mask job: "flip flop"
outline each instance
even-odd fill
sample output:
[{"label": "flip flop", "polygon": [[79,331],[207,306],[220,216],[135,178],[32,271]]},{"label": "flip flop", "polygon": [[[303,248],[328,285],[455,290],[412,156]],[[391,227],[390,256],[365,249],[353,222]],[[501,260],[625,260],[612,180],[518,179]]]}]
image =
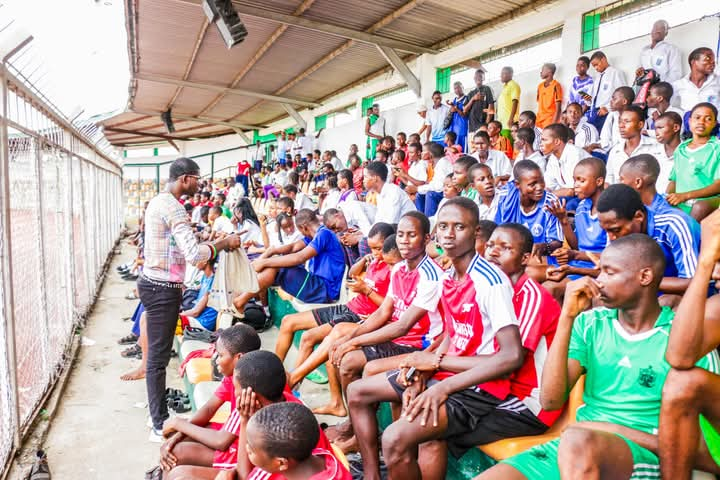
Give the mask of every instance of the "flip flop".
[{"label": "flip flop", "polygon": [[158,465],[154,467],[153,467],[145,472],[145,480],[162,480],[163,472],[162,468]]},{"label": "flip flop", "polygon": [[130,347],[129,347],[121,352],[121,356],[125,358],[142,358],[142,350],[138,344],[136,344]]},{"label": "flip flop", "polygon": [[131,334],[125,336],[120,339],[116,342],[120,345],[131,345],[136,344],[139,338],[137,335],[131,333]]},{"label": "flip flop", "polygon": [[318,384],[327,384],[329,380],[328,379],[327,375],[325,375],[321,372],[317,370],[315,370],[311,372],[304,378],[311,382]]},{"label": "flip flop", "polygon": [[32,466],[27,479],[30,480],[50,480],[51,478],[50,470],[48,465],[46,453],[42,450],[38,450],[36,453],[36,458]]}]

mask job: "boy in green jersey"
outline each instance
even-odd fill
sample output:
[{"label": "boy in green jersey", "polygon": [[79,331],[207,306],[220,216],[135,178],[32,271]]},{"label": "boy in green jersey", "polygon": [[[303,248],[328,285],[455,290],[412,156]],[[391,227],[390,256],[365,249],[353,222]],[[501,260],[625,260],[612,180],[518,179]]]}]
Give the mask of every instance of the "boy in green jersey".
[{"label": "boy in green jersey", "polygon": [[696,367],[696,362],[708,352],[712,352],[720,343],[720,294],[707,299],[708,282],[720,280],[720,211],[716,211],[702,221],[702,238],[697,270],[677,310],[677,315],[672,327],[665,357],[672,368],[667,377],[663,391],[659,436],[661,467],[663,478],[678,480],[689,480],[693,468],[715,473],[720,473],[720,385],[720,376]]},{"label": "boy in green jersey", "polygon": [[[584,277],[568,284],[556,335],[548,354],[542,377],[541,406],[549,410],[562,408],[579,377],[585,373],[584,405],[577,410],[577,422],[566,429],[558,439],[542,444],[504,461],[480,475],[476,480],[567,479],[596,479],[619,480],[660,478],[657,432],[663,384],[671,368],[664,358],[674,312],[658,304],[658,290],[665,266],[665,256],[656,241],[644,234],[632,234],[615,240],[601,255],[599,278]],[[717,371],[718,357],[715,353],[700,360],[698,366]],[[598,300],[605,306],[591,309],[594,300]]]}]

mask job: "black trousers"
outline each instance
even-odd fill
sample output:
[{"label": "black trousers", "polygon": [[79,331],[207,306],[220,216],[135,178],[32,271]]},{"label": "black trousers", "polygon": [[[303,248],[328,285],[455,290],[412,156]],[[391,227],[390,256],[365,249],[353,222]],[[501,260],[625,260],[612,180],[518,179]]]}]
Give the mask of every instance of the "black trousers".
[{"label": "black trousers", "polygon": [[140,277],[137,282],[138,291],[141,301],[145,308],[147,323],[147,337],[148,351],[143,353],[147,357],[146,376],[146,384],[150,414],[155,429],[162,429],[163,424],[169,415],[165,398],[166,378],[166,371],[170,358],[182,297],[182,288],[170,288],[156,285]]}]

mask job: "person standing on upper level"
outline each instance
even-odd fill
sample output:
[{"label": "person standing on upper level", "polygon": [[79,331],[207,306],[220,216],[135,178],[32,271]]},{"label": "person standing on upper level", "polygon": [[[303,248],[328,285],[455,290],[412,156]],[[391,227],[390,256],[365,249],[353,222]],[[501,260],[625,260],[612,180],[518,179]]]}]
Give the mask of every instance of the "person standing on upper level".
[{"label": "person standing on upper level", "polygon": [[651,39],[651,43],[642,48],[640,55],[640,67],[636,73],[637,77],[641,76],[644,70],[655,70],[661,81],[672,83],[682,77],[682,64],[680,51],[676,46],[664,41],[670,28],[668,22],[664,20],[658,20],[653,25],[650,35]]},{"label": "person standing on upper level", "polygon": [[619,87],[627,85],[625,74],[621,71],[609,65],[606,55],[601,51],[596,51],[591,57],[591,65],[599,75],[593,85],[592,95],[583,97],[591,101],[590,108],[587,113],[588,119],[600,132],[609,112],[611,98],[613,94]]}]

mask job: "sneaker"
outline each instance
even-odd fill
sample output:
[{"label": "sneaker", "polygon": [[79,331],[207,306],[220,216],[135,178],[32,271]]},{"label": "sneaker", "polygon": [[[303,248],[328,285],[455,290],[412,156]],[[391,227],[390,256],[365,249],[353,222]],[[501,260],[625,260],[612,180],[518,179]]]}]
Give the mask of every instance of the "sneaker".
[{"label": "sneaker", "polygon": [[165,440],[163,436],[162,430],[154,429],[156,428],[151,428],[148,439],[149,442],[154,443],[163,443]]}]

